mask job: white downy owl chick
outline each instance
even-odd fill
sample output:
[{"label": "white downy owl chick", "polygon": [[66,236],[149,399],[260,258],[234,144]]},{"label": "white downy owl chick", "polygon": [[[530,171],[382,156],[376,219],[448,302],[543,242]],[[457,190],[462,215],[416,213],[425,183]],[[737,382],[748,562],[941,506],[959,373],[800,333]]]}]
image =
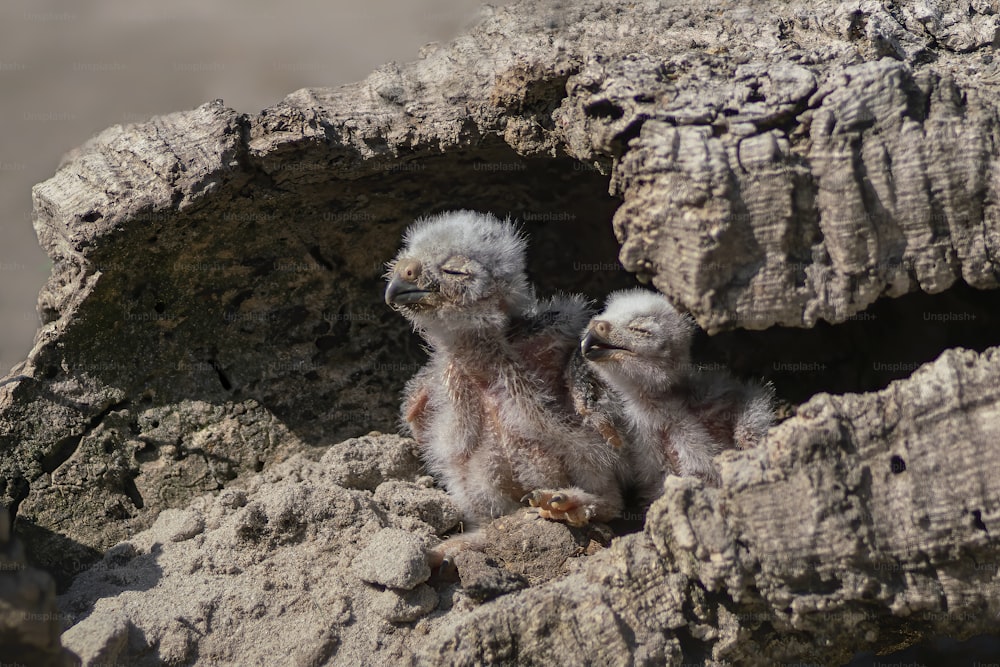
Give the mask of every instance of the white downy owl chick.
[{"label": "white downy owl chick", "polygon": [[690,317],[680,314],[663,295],[639,289],[616,292],[608,298],[604,311],[591,320],[581,342],[581,351],[593,371],[618,395],[629,429],[627,455],[630,480],[648,501],[661,494],[665,474],[696,476],[715,486],[721,480],[712,459],[724,449],[754,447],[773,422],[773,390],[768,386],[739,381],[726,372],[698,370],[691,362],[690,351],[695,325]]},{"label": "white downy owl chick", "polygon": [[466,521],[474,525],[517,509],[526,497],[542,516],[581,525],[593,519],[606,521],[621,512],[621,496],[613,473],[614,457],[598,434],[583,425],[571,410],[564,370],[578,343],[578,332],[589,317],[582,299],[565,297],[539,303],[525,273],[526,241],[514,225],[487,214],[458,210],[418,221],[406,231],[403,247],[388,270],[385,300],[407,318],[430,346],[430,360],[406,386],[402,419],[417,442],[426,465],[464,510]]}]

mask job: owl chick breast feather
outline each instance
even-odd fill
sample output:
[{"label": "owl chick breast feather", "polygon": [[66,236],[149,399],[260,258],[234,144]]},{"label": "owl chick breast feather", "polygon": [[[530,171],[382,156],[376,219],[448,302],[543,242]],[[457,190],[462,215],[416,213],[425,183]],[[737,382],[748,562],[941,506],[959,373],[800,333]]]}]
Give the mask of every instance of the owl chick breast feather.
[{"label": "owl chick breast feather", "polygon": [[405,233],[402,249],[388,267],[385,301],[407,318],[431,348],[428,363],[406,384],[402,420],[417,442],[426,465],[464,510],[466,521],[473,524],[513,511],[527,498],[542,516],[581,525],[594,519],[606,521],[621,513],[621,495],[616,477],[617,455],[600,434],[582,422],[573,408],[565,371],[579,344],[578,333],[589,318],[585,301],[579,297],[558,297],[540,302],[526,276],[526,240],[513,223],[482,213],[458,210],[416,221]]}]

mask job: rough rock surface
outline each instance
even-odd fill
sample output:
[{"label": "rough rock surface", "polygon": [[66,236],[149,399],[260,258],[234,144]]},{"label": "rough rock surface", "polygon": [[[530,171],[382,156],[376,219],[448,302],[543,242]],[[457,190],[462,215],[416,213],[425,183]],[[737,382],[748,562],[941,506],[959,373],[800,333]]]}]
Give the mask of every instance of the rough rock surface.
[{"label": "rough rock surface", "polygon": [[[572,531],[539,547],[522,532],[538,530],[515,517],[521,557],[489,558],[536,586],[498,598],[474,613],[474,627],[457,613],[420,644],[427,658],[459,663],[503,656],[524,662],[558,661],[573,640],[587,655],[622,661],[843,659],[848,647],[886,649],[934,634],[984,630],[995,597],[997,508],[994,481],[980,472],[996,466],[998,8],[983,0],[627,3],[521,1],[493,14],[451,45],[429,45],[413,64],[391,64],[340,90],[304,89],[257,115],[239,114],[218,102],[137,125],[111,127],[71,154],[51,179],[35,187],[35,226],[54,270],[38,301],[43,322],[28,358],[0,383],[0,503],[14,512],[28,555],[66,585],[113,544],[140,538],[157,543],[161,551],[194,549],[225,503],[287,459],[295,469],[326,447],[371,429],[394,431],[401,384],[422,364],[423,354],[404,322],[381,303],[381,267],[414,216],[462,207],[511,214],[524,222],[532,247],[530,275],[544,290],[566,289],[601,296],[624,283],[615,258],[692,312],[730,366],[774,379],[780,395],[806,403],[760,450],[726,460],[725,485],[718,492],[675,480],[642,534],[618,540],[591,565],[582,555],[602,540]],[[380,438],[334,447],[318,498],[369,498],[347,532],[392,527],[430,536],[447,528],[455,509],[434,503],[400,440],[382,455]],[[136,647],[134,655],[208,658],[230,649],[179,619],[211,617],[201,606],[178,612],[169,622],[125,610],[90,633],[82,620],[67,635],[92,663]],[[310,552],[295,517],[313,504],[298,492],[236,510],[218,536]],[[430,606],[430,593],[363,586],[357,607],[373,618],[414,618]],[[152,581],[159,566],[152,542],[103,556],[100,569],[135,560],[114,579]],[[315,636],[304,661],[340,654],[333,634]],[[389,639],[374,661],[413,650],[413,639]]]},{"label": "rough rock surface", "polygon": [[523,577],[500,566],[492,559],[484,553],[476,550],[468,550],[459,553],[455,559],[455,564],[460,574],[462,590],[473,599],[479,601],[484,601],[525,588],[528,584]]},{"label": "rough rock surface", "polygon": [[[411,442],[394,435],[371,435],[336,445],[315,462],[299,454],[250,480],[246,489],[230,489],[196,499],[185,510],[164,509],[152,527],[113,547],[94,567],[78,576],[70,590],[59,599],[62,615],[72,623],[63,636],[64,645],[81,656],[84,665],[267,664],[277,655],[287,656],[287,665],[321,665],[409,664],[425,635],[450,617],[466,615],[481,597],[482,586],[469,593],[447,578],[432,579],[423,548],[436,542],[440,530],[409,515],[392,512],[377,500],[399,490],[399,481],[386,480],[374,490],[341,485],[350,467],[367,453],[378,450],[389,456]],[[521,580],[521,586],[492,587],[490,598],[522,588],[527,584],[507,567],[506,558],[515,566],[523,557],[519,544],[529,542],[552,554],[582,538],[568,527],[523,515],[505,519],[504,530],[512,536],[509,545],[491,544],[497,581]],[[450,498],[441,490],[424,488],[423,506],[438,505],[435,517],[455,511]],[[556,566],[534,578],[539,584],[563,573],[565,559],[584,556],[564,548]],[[472,564],[458,567],[462,577],[476,569]]]},{"label": "rough rock surface", "polygon": [[[547,291],[572,288],[599,297],[623,281],[616,258],[690,310],[708,331],[846,321],[883,296],[939,292],[958,282],[980,288],[995,287],[995,159],[997,64],[989,48],[998,30],[997,12],[986,2],[839,3],[755,3],[752,10],[733,0],[695,7],[682,2],[588,2],[552,4],[528,1],[499,10],[451,45],[429,45],[413,64],[388,64],[362,82],[334,90],[303,89],[257,115],[241,115],[218,102],[144,123],[110,128],[70,154],[54,176],[34,189],[36,230],[56,266],[39,299],[44,324],[28,359],[0,386],[0,502],[15,510],[31,553],[64,583],[100,551],[149,524],[157,514],[311,446],[325,446],[368,429],[394,430],[397,393],[424,358],[404,322],[381,304],[379,274],[398,244],[400,230],[415,216],[463,206],[521,218],[532,238],[532,275]],[[766,354],[804,348],[771,338],[761,344]]]},{"label": "rough rock surface", "polygon": [[[151,529],[113,548],[97,566],[79,576],[59,605],[75,621],[63,641],[90,665],[109,660],[137,664],[184,663],[251,664],[278,650],[301,664],[372,664],[380,662],[447,664],[670,664],[697,662],[762,665],[778,662],[844,663],[858,650],[884,651],[936,633],[964,637],[994,630],[1000,608],[997,533],[1000,528],[1000,481],[983,462],[995,459],[1000,433],[1000,347],[983,354],[957,349],[875,395],[817,395],[771,433],[763,448],[723,455],[721,489],[706,488],[697,480],[669,478],[664,496],[651,507],[644,532],[613,539],[610,550],[594,549],[594,534],[520,514],[496,520],[487,527],[486,553],[466,552],[456,559],[462,586],[434,578],[413,557],[420,544],[441,532],[409,515],[392,513],[376,500],[406,480],[386,480],[374,491],[341,487],[349,449],[391,451],[407,441],[395,436],[369,436],[333,447],[318,463],[297,455],[239,489],[197,499],[187,510],[166,510]],[[445,514],[451,501],[440,491],[428,489]]]},{"label": "rough rock surface", "polygon": [[1000,348],[981,355],[970,351],[949,351],[933,364],[873,395],[817,396],[772,432],[758,450],[724,453],[722,489],[711,489],[692,479],[669,477],[665,495],[651,507],[643,533],[616,539],[610,549],[586,561],[581,570],[557,582],[501,598],[436,630],[422,647],[425,664],[571,664],[585,660],[607,665],[696,663],[758,665],[789,663],[844,664],[858,650],[888,650],[927,635],[969,636],[995,631],[1000,612],[1000,574],[996,536],[1000,526],[1000,481],[994,473],[1000,436]]},{"label": "rough rock surface", "polygon": [[408,531],[391,528],[385,528],[374,536],[365,548],[355,558],[352,564],[352,572],[363,581],[395,589],[410,590],[423,583],[430,577],[431,569],[426,556],[426,546],[421,539]]}]

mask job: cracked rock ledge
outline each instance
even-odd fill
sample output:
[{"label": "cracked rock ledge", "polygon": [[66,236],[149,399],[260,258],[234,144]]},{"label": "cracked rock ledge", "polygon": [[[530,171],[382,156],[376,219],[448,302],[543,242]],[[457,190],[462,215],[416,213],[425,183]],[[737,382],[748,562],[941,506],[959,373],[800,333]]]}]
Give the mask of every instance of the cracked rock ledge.
[{"label": "cracked rock ledge", "polygon": [[[486,13],[481,23],[451,43],[427,45],[412,64],[389,63],[361,82],[335,89],[303,89],[258,114],[240,114],[219,101],[138,124],[109,128],[69,154],[55,175],[33,189],[35,230],[55,266],[39,297],[40,327],[28,357],[0,382],[0,601],[0,642],[30,664],[260,664],[279,654],[295,664],[842,664],[861,651],[890,652],[925,639],[995,633],[1000,612],[1000,356],[998,116],[1000,14],[981,0],[713,2],[559,3],[523,0]],[[460,528],[458,507],[423,473],[411,440],[396,435],[400,389],[426,358],[416,338],[381,301],[381,273],[413,218],[460,207],[519,219],[530,239],[529,274],[544,293],[571,290],[599,299],[614,289],[648,281],[699,321],[702,360],[774,382],[787,414],[756,450],[723,454],[721,488],[673,477],[637,532],[573,529],[518,513],[490,523],[486,551],[462,554],[456,576],[432,574],[418,554]]]}]

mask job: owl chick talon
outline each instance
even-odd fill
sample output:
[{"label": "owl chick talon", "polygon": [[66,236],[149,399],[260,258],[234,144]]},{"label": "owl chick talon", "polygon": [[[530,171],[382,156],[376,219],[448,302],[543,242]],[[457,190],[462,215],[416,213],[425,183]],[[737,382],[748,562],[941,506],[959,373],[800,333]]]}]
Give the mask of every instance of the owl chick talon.
[{"label": "owl chick talon", "polygon": [[564,522],[575,527],[587,525],[596,514],[596,508],[570,493],[536,490],[522,497],[522,501],[527,500],[531,507],[531,511],[541,518]]},{"label": "owl chick talon", "polygon": [[551,501],[553,494],[552,492],[537,489],[526,494],[521,498],[520,502],[523,503],[527,502],[532,509],[546,508]]},{"label": "owl chick talon", "polygon": [[566,511],[556,510],[549,510],[539,509],[539,517],[562,522],[574,527],[579,527],[586,526],[594,516],[594,512],[593,508],[580,506]]},{"label": "owl chick talon", "polygon": [[447,578],[453,576],[457,571],[456,557],[462,552],[468,550],[482,550],[484,545],[484,534],[477,530],[452,536],[434,547],[426,550],[427,563],[437,576]]}]

